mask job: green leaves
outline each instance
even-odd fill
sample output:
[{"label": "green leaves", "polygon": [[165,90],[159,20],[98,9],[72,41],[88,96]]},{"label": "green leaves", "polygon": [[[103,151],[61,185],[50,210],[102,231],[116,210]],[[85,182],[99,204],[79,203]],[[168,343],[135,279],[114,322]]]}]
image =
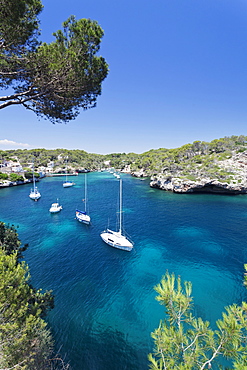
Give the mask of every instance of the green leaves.
[{"label": "green leaves", "polygon": [[64,32],[59,31],[53,34],[57,39],[57,41],[63,42],[67,48],[71,48],[78,51],[80,55],[81,54],[90,52],[93,56],[99,49],[99,46],[104,33],[102,29],[96,21],[88,19],[81,19],[76,22],[75,16],[70,16],[68,20],[63,23]]},{"label": "green leaves", "polygon": [[175,278],[175,275],[167,272],[155,289],[158,294],[157,300],[166,307],[166,318],[151,335],[154,340],[155,347],[154,354],[149,354],[150,369],[186,369],[191,370],[211,368],[212,364],[215,363],[214,369],[219,367],[219,362],[218,358],[223,357],[232,360],[235,369],[245,369],[246,366],[247,354],[246,342],[247,338],[247,304],[243,302],[242,306],[233,305],[226,308],[226,312],[223,314],[222,319],[217,321],[218,330],[211,330],[208,322],[193,316],[192,312],[192,297],[191,299],[192,286],[190,282],[186,282],[182,284],[180,278]]},{"label": "green leaves", "polygon": [[0,367],[5,369],[10,368],[15,368],[28,370],[39,369],[41,370],[47,368],[47,362],[52,350],[52,339],[46,323],[42,318],[48,309],[53,307],[53,295],[49,292],[43,293],[34,289],[29,283],[30,275],[27,265],[23,262],[19,263],[20,242],[13,226],[9,227],[0,221],[0,344],[1,350],[0,363]]},{"label": "green leaves", "polygon": [[186,321],[188,318],[188,308],[190,307],[192,300],[191,296],[192,290],[192,286],[190,282],[185,282],[184,288],[182,288],[180,276],[176,279],[174,274],[171,275],[167,272],[165,276],[162,278],[161,283],[154,288],[157,293],[159,294],[156,298],[161,304],[166,306],[167,310],[167,315],[168,313],[170,323],[176,323],[180,325],[182,321]]},{"label": "green leaves", "polygon": [[100,42],[103,32],[99,25],[94,21],[83,19],[76,21],[74,17],[70,17],[65,23],[64,32],[60,31],[55,32],[56,41],[50,44],[43,43],[38,47],[37,52],[29,55],[28,74],[28,85],[23,86],[20,91],[27,90],[29,85],[32,86],[31,94],[35,95],[35,99],[27,105],[39,115],[44,115],[54,123],[61,121],[68,121],[76,117],[79,113],[79,108],[86,109],[93,108],[96,104],[97,96],[101,94],[101,84],[108,74],[108,66],[104,59],[95,55],[99,48]]},{"label": "green leaves", "polygon": [[[20,363],[20,369],[32,369],[37,368],[33,365],[38,361],[39,363],[41,359],[37,359],[37,353],[42,352],[44,356],[42,362],[46,361],[47,356],[50,352],[51,344],[51,337],[46,328],[46,323],[40,317],[41,310],[38,307],[38,303],[36,302],[30,306],[30,300],[34,293],[28,282],[30,277],[27,266],[23,263],[17,263],[17,252],[7,255],[0,248],[0,334],[1,356],[0,363],[1,367],[10,367]],[[35,305],[36,310],[30,308]]]},{"label": "green leaves", "polygon": [[[37,115],[47,118],[52,122],[66,122],[76,117],[79,113],[80,108],[85,109],[95,107],[97,98],[101,93],[101,85],[108,73],[108,66],[104,58],[96,55],[100,47],[100,43],[104,33],[102,29],[97,22],[89,19],[81,19],[77,21],[74,16],[69,17],[63,24],[63,31],[59,30],[53,34],[57,40],[49,44],[39,43],[37,39],[39,23],[37,17],[42,8],[40,0],[19,0],[17,8],[15,0],[0,0],[0,87],[12,87],[14,93],[8,96],[0,97],[0,109],[15,104],[21,104],[28,109],[33,110]],[[5,7],[6,11],[1,8],[1,1]],[[20,34],[16,31],[21,27]],[[6,33],[5,24],[8,25]],[[4,25],[1,26],[1,19]]]},{"label": "green leaves", "polygon": [[32,50],[37,44],[37,39],[39,26],[39,22],[37,18],[43,7],[40,0],[20,0],[16,1],[12,0],[0,0],[0,50],[8,50],[8,53],[12,53],[19,54],[23,53],[24,48]]}]

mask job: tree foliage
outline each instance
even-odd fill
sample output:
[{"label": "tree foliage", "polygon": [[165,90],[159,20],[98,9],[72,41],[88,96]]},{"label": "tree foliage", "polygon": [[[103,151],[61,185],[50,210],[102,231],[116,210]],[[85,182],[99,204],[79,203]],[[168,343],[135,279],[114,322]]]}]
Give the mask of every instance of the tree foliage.
[{"label": "tree foliage", "polygon": [[11,173],[9,177],[12,182],[24,181],[24,180],[23,176],[16,173]]},{"label": "tree foliage", "polygon": [[53,346],[52,337],[47,325],[43,319],[48,309],[52,308],[54,299],[51,292],[42,293],[42,291],[34,289],[29,281],[30,277],[28,267],[25,263],[20,261],[21,257],[21,253],[27,246],[22,247],[16,231],[13,225],[9,226],[0,221],[0,365],[1,369],[40,370],[51,369],[56,367],[51,367],[51,358]]},{"label": "tree foliage", "polygon": [[19,261],[22,257],[22,253],[27,249],[28,245],[29,244],[25,244],[23,247],[19,238],[16,229],[13,225],[7,225],[3,222],[0,221],[0,247],[5,253],[5,254],[9,255],[16,252],[17,254],[17,260]]},{"label": "tree foliage", "polygon": [[7,180],[8,178],[8,174],[7,174],[0,172],[0,179],[3,180]]},{"label": "tree foliage", "polygon": [[180,277],[176,278],[174,274],[170,274],[167,272],[155,289],[158,294],[157,299],[166,309],[166,318],[152,334],[154,340],[155,348],[154,353],[149,355],[150,369],[155,370],[188,370],[219,369],[221,358],[230,360],[234,369],[243,370],[247,370],[247,349],[246,345],[247,337],[247,303],[243,302],[241,306],[234,304],[226,308],[226,312],[223,313],[222,318],[216,322],[217,327],[216,331],[211,329],[208,321],[203,321],[202,318],[196,318],[192,312],[192,285],[189,281],[182,284]]},{"label": "tree foliage", "polygon": [[50,334],[46,327],[45,323],[39,316],[40,312],[36,302],[34,306],[36,310],[33,310],[29,302],[33,292],[28,282],[29,278],[27,266],[23,263],[17,263],[17,252],[7,255],[0,248],[0,339],[2,355],[0,360],[1,366],[9,367],[18,365],[18,369],[44,369],[44,360],[49,357],[52,343]]},{"label": "tree foliage", "polygon": [[[35,50],[38,44],[37,38],[39,34],[39,22],[37,17],[40,13],[43,7],[40,0],[20,0],[16,1],[10,0],[0,0],[0,49],[3,53],[1,56],[1,67],[12,61],[12,68],[17,65],[15,63],[18,58],[29,51]],[[8,79],[1,81],[2,86],[8,86]],[[12,57],[12,59],[8,59],[7,56]],[[5,54],[7,58],[4,58]],[[5,77],[8,77],[6,74]],[[10,74],[9,78],[11,78]]]},{"label": "tree foliage", "polygon": [[0,0],[0,87],[5,88],[12,87],[13,93],[0,97],[0,110],[11,105],[20,104],[33,111],[39,116],[43,116],[53,122],[66,122],[75,118],[79,113],[79,108],[86,109],[95,107],[97,98],[101,93],[101,86],[108,73],[108,66],[104,58],[96,55],[100,47],[103,31],[97,22],[89,19],[82,19],[76,20],[74,16],[69,17],[63,24],[63,29],[53,33],[55,41],[49,44],[38,42],[39,28],[38,16],[42,9],[42,3],[38,0],[19,0],[16,7],[16,0]]}]

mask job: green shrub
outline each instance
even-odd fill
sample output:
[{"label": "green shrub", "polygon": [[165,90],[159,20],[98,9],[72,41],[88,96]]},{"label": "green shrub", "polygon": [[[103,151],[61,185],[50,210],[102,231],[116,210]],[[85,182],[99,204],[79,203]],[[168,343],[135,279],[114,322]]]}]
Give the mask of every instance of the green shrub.
[{"label": "green shrub", "polygon": [[20,175],[15,173],[11,173],[9,177],[10,181],[15,182],[20,181],[24,181],[24,180],[23,176]]},{"label": "green shrub", "polygon": [[4,173],[1,173],[0,171],[0,179],[3,180],[7,180],[8,178],[8,174]]}]

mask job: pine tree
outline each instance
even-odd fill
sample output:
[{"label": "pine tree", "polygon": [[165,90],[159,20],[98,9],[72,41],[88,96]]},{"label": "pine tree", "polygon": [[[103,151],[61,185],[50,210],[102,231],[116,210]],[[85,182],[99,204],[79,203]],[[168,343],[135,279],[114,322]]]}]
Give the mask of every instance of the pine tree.
[{"label": "pine tree", "polygon": [[211,329],[208,321],[204,321],[200,318],[196,318],[192,313],[193,301],[191,296],[192,290],[192,283],[186,282],[182,285],[180,277],[176,278],[174,274],[170,274],[167,272],[155,289],[158,294],[157,299],[166,309],[166,319],[160,322],[159,326],[152,334],[152,338],[154,339],[155,349],[153,354],[149,354],[150,369],[155,370],[188,370],[219,369],[221,358],[230,360],[232,364],[232,369],[239,370],[247,370],[247,349],[246,345],[247,337],[247,303],[243,302],[241,306],[234,304],[226,308],[221,320],[216,321],[217,328],[215,331]]},{"label": "pine tree", "polygon": [[30,283],[30,276],[28,267],[25,262],[21,262],[22,252],[26,249],[27,245],[22,246],[14,225],[9,226],[0,221],[0,368],[6,370],[12,369],[27,370],[67,369],[61,358],[52,359],[53,342],[51,334],[44,319],[48,309],[53,308],[54,304],[54,298],[51,291],[43,292],[32,287]]},{"label": "pine tree", "polygon": [[17,264],[17,252],[7,255],[4,250],[0,249],[0,346],[1,350],[0,363],[1,368],[10,368],[15,366],[19,369],[32,370],[37,369],[41,370],[47,368],[47,361],[51,355],[52,343],[51,335],[44,320],[40,316],[42,311],[39,307],[38,301],[30,305],[30,300],[34,293],[31,287],[28,283],[30,277],[27,265],[23,262]]}]

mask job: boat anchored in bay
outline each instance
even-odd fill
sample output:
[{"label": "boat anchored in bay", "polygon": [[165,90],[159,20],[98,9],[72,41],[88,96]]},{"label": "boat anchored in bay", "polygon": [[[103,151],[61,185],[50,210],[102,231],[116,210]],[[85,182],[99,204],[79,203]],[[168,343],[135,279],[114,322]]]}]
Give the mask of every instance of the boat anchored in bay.
[{"label": "boat anchored in bay", "polygon": [[66,178],[64,183],[63,181],[63,187],[66,188],[70,187],[76,184],[72,181],[70,181],[68,180],[67,165],[67,161],[66,163]]},{"label": "boat anchored in bay", "polygon": [[52,204],[49,210],[51,214],[52,213],[57,213],[61,211],[62,209],[62,205],[59,204],[58,199],[57,202],[53,203]]},{"label": "boat anchored in bay", "polygon": [[101,237],[104,242],[113,247],[119,249],[127,251],[131,251],[133,248],[133,243],[123,234],[122,225],[122,179],[119,180],[120,186],[119,207],[119,231],[114,231],[107,228],[107,229],[100,234]]},{"label": "boat anchored in bay", "polygon": [[35,183],[34,167],[34,164],[33,167],[33,188],[31,190],[29,195],[30,199],[37,201],[41,196],[40,192],[39,192],[37,187]]},{"label": "boat anchored in bay", "polygon": [[76,219],[80,222],[87,224],[90,224],[91,218],[90,220],[90,216],[87,213],[87,175],[85,172],[85,189],[84,187],[85,194],[85,198],[83,199],[84,203],[84,211],[78,210],[77,208],[76,213]]}]

